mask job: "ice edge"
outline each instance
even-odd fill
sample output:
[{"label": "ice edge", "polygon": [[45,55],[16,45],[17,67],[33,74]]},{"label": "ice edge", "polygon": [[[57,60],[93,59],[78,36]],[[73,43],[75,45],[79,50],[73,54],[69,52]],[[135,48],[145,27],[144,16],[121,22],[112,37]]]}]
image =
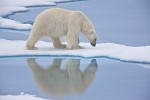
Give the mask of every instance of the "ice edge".
[{"label": "ice edge", "polygon": [[33,55],[35,54],[31,55],[4,55],[6,56],[0,55],[0,58],[12,58],[27,57],[33,57],[31,58],[38,57],[60,57],[75,58],[85,59],[89,59],[93,58],[91,59],[101,58],[105,58],[119,61],[123,62],[132,63],[148,64],[150,64],[150,62],[145,61],[141,61],[127,60],[122,59],[118,58],[116,58],[108,56],[92,56],[88,57],[77,55],[51,55],[53,54],[48,55],[47,53],[47,55],[41,54],[43,55],[38,54],[40,55],[37,54]]}]

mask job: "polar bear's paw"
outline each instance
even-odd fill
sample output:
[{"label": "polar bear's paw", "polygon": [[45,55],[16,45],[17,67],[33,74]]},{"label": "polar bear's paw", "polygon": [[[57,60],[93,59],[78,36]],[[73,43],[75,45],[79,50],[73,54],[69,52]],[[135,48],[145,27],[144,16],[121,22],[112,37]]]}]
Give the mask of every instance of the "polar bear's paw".
[{"label": "polar bear's paw", "polygon": [[29,50],[37,50],[38,48],[39,47],[34,47],[26,46],[26,49]]},{"label": "polar bear's paw", "polygon": [[66,44],[61,44],[63,45],[60,47],[65,48],[68,46]]},{"label": "polar bear's paw", "polygon": [[80,46],[75,46],[71,47],[67,47],[67,49],[73,50],[78,49],[84,49],[84,47]]}]

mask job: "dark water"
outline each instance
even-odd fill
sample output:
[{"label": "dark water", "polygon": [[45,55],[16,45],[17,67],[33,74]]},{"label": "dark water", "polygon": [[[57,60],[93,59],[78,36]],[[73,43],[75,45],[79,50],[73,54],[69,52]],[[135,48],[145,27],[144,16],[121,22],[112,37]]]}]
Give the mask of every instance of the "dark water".
[{"label": "dark water", "polygon": [[19,95],[22,91],[26,94],[36,95],[38,97],[47,99],[76,100],[101,100],[99,99],[106,100],[150,100],[150,65],[146,64],[127,63],[113,60],[109,59],[100,58],[96,59],[90,59],[68,58],[57,58],[41,57],[36,58],[0,58],[0,95]]}]

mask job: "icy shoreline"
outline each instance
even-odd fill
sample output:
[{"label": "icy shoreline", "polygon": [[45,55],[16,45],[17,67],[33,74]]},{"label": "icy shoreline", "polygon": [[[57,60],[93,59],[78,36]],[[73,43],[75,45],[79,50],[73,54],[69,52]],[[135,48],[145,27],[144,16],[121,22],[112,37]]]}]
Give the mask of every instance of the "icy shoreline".
[{"label": "icy shoreline", "polygon": [[62,49],[54,49],[52,43],[50,42],[44,42],[42,41],[38,42],[36,46],[40,49],[36,50],[26,50],[24,46],[25,46],[25,41],[21,41],[15,40],[16,41],[10,40],[8,40],[0,39],[0,46],[1,44],[0,52],[0,56],[1,58],[10,57],[36,57],[41,56],[46,57],[70,57],[89,58],[101,58],[101,57],[114,59],[117,60],[133,62],[146,63],[150,64],[150,55],[149,57],[150,51],[150,46],[143,46],[135,47],[122,45],[118,44],[110,43],[105,43],[97,44],[97,46],[96,47],[92,47],[89,43],[80,43],[81,46],[85,47],[85,49],[72,50]]}]

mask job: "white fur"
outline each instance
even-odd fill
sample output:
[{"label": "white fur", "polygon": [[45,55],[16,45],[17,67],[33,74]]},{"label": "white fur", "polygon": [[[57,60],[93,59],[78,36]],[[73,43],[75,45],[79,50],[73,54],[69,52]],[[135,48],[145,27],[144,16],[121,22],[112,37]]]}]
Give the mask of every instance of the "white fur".
[{"label": "white fur", "polygon": [[60,8],[53,8],[44,11],[37,16],[33,25],[33,27],[29,37],[26,44],[26,48],[29,49],[37,49],[35,46],[36,42],[41,38],[43,37],[47,37],[51,39],[55,48],[66,48],[66,45],[62,44],[59,38],[61,36],[65,36],[66,38],[67,44],[67,48],[70,49],[77,49],[81,48],[79,45],[79,36],[80,32],[83,32],[87,38],[88,38],[91,43],[96,43],[96,33],[93,25],[89,19],[83,13],[79,11],[73,11]]}]

